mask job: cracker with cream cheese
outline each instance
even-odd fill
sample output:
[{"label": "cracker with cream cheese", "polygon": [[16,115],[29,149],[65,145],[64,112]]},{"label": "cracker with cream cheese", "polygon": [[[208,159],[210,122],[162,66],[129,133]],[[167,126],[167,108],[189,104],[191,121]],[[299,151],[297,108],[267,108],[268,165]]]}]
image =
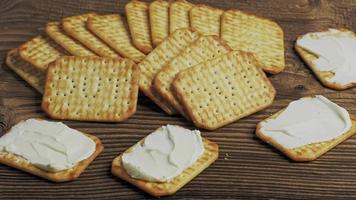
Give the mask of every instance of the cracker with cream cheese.
[{"label": "cracker with cream cheese", "polygon": [[[146,192],[151,195],[156,197],[172,195],[188,183],[195,177],[199,175],[202,171],[209,167],[218,157],[219,153],[219,148],[217,144],[204,138],[203,138],[204,151],[203,155],[191,166],[187,168],[180,174],[168,182],[158,183],[160,182],[151,182],[132,178],[125,170],[122,164],[122,154],[115,158],[112,163],[112,169],[111,167],[112,174],[132,184]],[[130,152],[133,147],[131,147],[124,152]],[[138,142],[142,143],[144,139]]]},{"label": "cracker with cream cheese", "polygon": [[[334,73],[330,71],[320,71],[314,63],[314,61],[318,59],[318,56],[306,50],[299,46],[295,42],[295,49],[300,56],[303,60],[313,72],[321,83],[325,86],[335,90],[343,90],[348,89],[354,87],[356,87],[356,83],[351,83],[345,84],[337,83],[329,80],[334,76]],[[356,38],[356,34],[353,32],[347,29],[338,29],[338,31],[348,34],[352,37]],[[301,39],[304,35],[297,37],[297,41]]]},{"label": "cracker with cream cheese", "polygon": [[356,119],[354,116],[350,116],[352,125],[349,130],[338,137],[328,141],[309,144],[294,148],[289,148],[279,143],[274,139],[263,132],[262,127],[262,123],[270,119],[274,119],[278,117],[285,109],[283,109],[278,112],[274,114],[266,119],[258,123],[256,129],[256,136],[265,142],[276,148],[284,154],[291,159],[295,161],[312,161],[318,158],[347,139],[352,136],[356,133]]},{"label": "cracker with cream cheese", "polygon": [[86,159],[79,162],[73,167],[69,169],[57,172],[49,172],[39,168],[29,162],[25,159],[19,156],[13,154],[0,152],[0,163],[20,170],[43,178],[55,182],[65,182],[72,181],[78,178],[85,170],[103,150],[104,148],[99,138],[95,136],[83,133],[85,135],[94,141],[96,145],[95,152],[91,156]]}]

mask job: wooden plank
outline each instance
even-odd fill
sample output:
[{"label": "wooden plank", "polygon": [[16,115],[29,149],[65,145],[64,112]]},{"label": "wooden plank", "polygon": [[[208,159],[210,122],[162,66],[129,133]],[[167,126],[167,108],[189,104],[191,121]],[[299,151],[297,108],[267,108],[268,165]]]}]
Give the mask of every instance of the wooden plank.
[{"label": "wooden plank", "polygon": [[[306,32],[316,31],[330,27],[345,27],[356,31],[356,1],[350,0],[329,1],[325,0],[306,1],[302,0],[261,0],[237,1],[192,0],[193,3],[203,3],[224,9],[235,8],[276,20],[285,30],[286,68],[283,73],[269,77],[277,90],[276,100],[270,108],[253,115],[213,132],[203,131],[203,135],[220,144],[220,159],[170,199],[186,198],[213,199],[238,199],[255,198],[259,199],[282,198],[304,199],[317,198],[329,199],[342,198],[356,198],[356,138],[354,137],[343,143],[316,161],[307,163],[293,163],[271,147],[258,140],[254,135],[255,126],[261,120],[285,106],[291,101],[306,95],[322,94],[348,109],[352,115],[356,115],[356,89],[338,92],[323,87],[297,55],[293,48],[296,37]],[[126,122],[116,124],[76,122],[69,121],[65,123],[74,128],[96,135],[102,139],[105,150],[76,182],[61,184],[54,184],[5,166],[0,165],[0,199],[68,199],[72,198],[93,199],[140,199],[150,197],[134,187],[110,174],[110,166],[113,158],[159,126],[166,124],[176,124],[191,128],[195,127],[181,117],[167,116],[148,99],[141,95],[139,99],[138,112]],[[58,21],[63,17],[93,11],[100,13],[124,13],[124,1],[109,0],[105,1],[85,0],[74,1],[34,0],[2,0],[0,6],[0,96],[5,106],[16,114],[15,121],[32,117],[47,117],[40,108],[41,96],[3,63],[6,52],[34,36],[42,33],[47,21]]]}]

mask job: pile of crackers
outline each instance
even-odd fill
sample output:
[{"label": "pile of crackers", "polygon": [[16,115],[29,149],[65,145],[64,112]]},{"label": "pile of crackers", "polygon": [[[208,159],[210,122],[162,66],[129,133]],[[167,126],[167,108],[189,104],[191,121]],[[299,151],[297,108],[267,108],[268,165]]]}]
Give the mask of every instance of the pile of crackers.
[{"label": "pile of crackers", "polygon": [[272,105],[276,91],[264,73],[278,74],[285,68],[283,30],[276,22],[237,10],[223,10],[205,5],[195,5],[185,0],[169,1],[157,0],[150,3],[134,0],[125,5],[128,29],[124,18],[117,14],[101,15],[93,13],[67,17],[57,22],[48,22],[46,28],[46,36],[38,36],[10,51],[7,57],[7,64],[33,87],[43,94],[42,107],[51,118],[58,119],[92,121],[119,122],[126,119],[136,112],[138,89],[152,100],[169,115],[180,114],[200,128],[213,130]]}]

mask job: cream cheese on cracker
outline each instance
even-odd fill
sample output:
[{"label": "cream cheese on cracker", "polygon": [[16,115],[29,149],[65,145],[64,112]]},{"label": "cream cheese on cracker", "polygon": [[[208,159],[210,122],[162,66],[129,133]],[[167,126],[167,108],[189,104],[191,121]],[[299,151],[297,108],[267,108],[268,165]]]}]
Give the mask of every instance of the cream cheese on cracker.
[{"label": "cream cheese on cracker", "polygon": [[299,147],[310,144],[328,141],[338,137],[351,129],[352,124],[348,111],[332,102],[328,99],[321,95],[317,95],[313,97],[300,98],[302,99],[291,102],[286,109],[281,112],[275,119],[268,119],[262,122],[260,131],[264,134],[283,146],[290,149]]},{"label": "cream cheese on cracker", "polygon": [[96,145],[94,141],[78,131],[70,128],[61,122],[53,122],[35,119],[28,119],[28,120],[21,122],[16,125],[6,134],[0,138],[0,153],[9,153],[23,158],[40,169],[51,172],[56,172],[69,169],[71,168],[81,161],[86,159],[92,155],[95,151]]},{"label": "cream cheese on cracker", "polygon": [[298,46],[317,56],[318,58],[312,62],[319,71],[331,71],[334,75],[328,81],[338,83],[344,85],[352,83],[356,83],[356,38],[353,32],[349,31],[342,31],[334,29],[329,29],[328,31],[322,32],[309,33],[303,36],[297,40],[297,46]]},{"label": "cream cheese on cracker", "polygon": [[187,168],[196,162],[200,158],[204,151],[202,140],[200,133],[197,129],[192,131],[178,126],[168,125],[160,128],[146,137],[143,142],[135,145],[130,152],[124,153],[122,157],[122,164],[127,173],[133,178],[154,182],[167,182],[183,172]]}]

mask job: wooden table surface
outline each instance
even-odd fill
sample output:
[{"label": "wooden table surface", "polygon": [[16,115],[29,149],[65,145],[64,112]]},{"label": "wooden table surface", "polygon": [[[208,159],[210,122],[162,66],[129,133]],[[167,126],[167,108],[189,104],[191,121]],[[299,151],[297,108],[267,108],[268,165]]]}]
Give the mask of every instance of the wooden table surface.
[{"label": "wooden table surface", "polygon": [[[212,132],[203,131],[203,135],[220,144],[220,157],[216,162],[177,193],[169,198],[219,199],[256,198],[260,199],[283,198],[303,199],[318,198],[323,199],[348,198],[356,198],[356,136],[349,139],[316,161],[304,163],[296,163],[289,160],[275,149],[257,139],[254,134],[256,123],[284,107],[291,101],[307,95],[322,94],[344,107],[352,114],[356,116],[356,88],[338,92],[323,87],[294,51],[293,45],[297,36],[306,32],[322,30],[331,27],[345,27],[356,31],[356,0],[277,0],[195,1],[191,0],[195,3],[204,3],[225,9],[236,8],[276,20],[284,30],[285,36],[286,68],[284,72],[270,77],[277,91],[276,99],[271,107]],[[180,116],[167,116],[147,98],[140,94],[137,113],[130,119],[122,123],[109,123],[65,122],[68,126],[100,136],[106,149],[89,167],[78,180],[68,183],[55,184],[6,166],[0,165],[0,199],[69,199],[73,198],[90,199],[134,199],[151,198],[146,194],[127,183],[111,175],[110,168],[113,158],[159,126],[167,124],[175,124],[190,128],[195,127]],[[40,106],[42,96],[34,90],[4,64],[4,58],[8,50],[17,46],[34,36],[43,33],[46,22],[60,19],[65,16],[75,15],[93,11],[103,14],[114,13],[123,14],[126,1],[110,1],[80,0],[76,1],[54,0],[41,1],[29,0],[0,0],[0,95],[2,107],[0,117],[6,119],[0,122],[0,127],[8,126],[13,122],[33,117],[46,118]]]}]

